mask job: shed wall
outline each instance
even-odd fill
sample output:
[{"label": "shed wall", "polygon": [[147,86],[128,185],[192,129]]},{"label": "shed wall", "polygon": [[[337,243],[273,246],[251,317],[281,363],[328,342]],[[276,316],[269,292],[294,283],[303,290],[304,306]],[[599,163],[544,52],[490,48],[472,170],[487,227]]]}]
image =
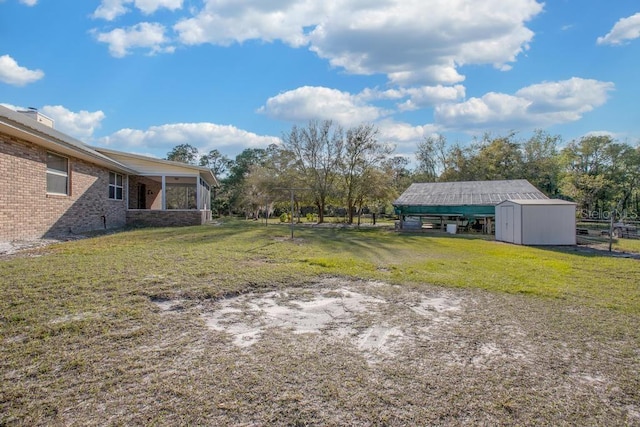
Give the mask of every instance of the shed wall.
[{"label": "shed wall", "polygon": [[576,245],[576,230],[575,205],[521,205],[522,219],[522,244],[531,245]]}]

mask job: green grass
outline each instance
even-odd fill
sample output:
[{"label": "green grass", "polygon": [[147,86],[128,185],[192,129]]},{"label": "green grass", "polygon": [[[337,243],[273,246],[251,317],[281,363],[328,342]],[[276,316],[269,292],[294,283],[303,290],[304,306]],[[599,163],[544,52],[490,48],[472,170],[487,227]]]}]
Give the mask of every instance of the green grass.
[{"label": "green grass", "polygon": [[[58,244],[0,261],[0,424],[118,424],[119,404],[137,410],[127,420],[135,424],[215,424],[214,413],[223,422],[248,423],[241,415],[270,393],[268,385],[260,383],[273,376],[282,377],[276,388],[286,402],[259,414],[263,424],[301,424],[322,412],[312,412],[313,405],[297,402],[305,397],[286,385],[302,381],[312,362],[318,364],[311,370],[323,375],[316,391],[305,384],[296,385],[319,398],[336,402],[336,414],[342,405],[355,415],[346,396],[371,394],[371,413],[386,417],[384,389],[377,390],[376,380],[400,387],[413,387],[411,374],[396,366],[387,366],[379,375],[394,375],[377,379],[365,362],[353,362],[349,351],[320,347],[319,352],[345,358],[345,365],[334,365],[311,350],[300,350],[285,342],[258,347],[258,354],[249,356],[221,350],[220,344],[207,341],[199,320],[186,314],[187,308],[196,310],[202,302],[249,292],[309,284],[324,276],[380,281],[423,292],[433,286],[487,290],[505,299],[511,295],[549,307],[544,315],[552,328],[561,328],[566,320],[560,313],[586,310],[596,317],[574,319],[572,329],[626,343],[617,360],[633,360],[638,358],[638,338],[634,335],[640,314],[640,261],[566,249],[524,247],[499,243],[484,238],[427,234],[404,234],[385,229],[346,229],[297,227],[292,241],[287,226],[244,221],[227,221],[217,226],[136,230]],[[159,315],[150,302],[163,299],[181,300],[185,310],[171,322]],[[349,384],[327,378],[337,369],[341,369]],[[636,390],[637,378],[622,381],[622,389]],[[544,330],[536,334],[561,343],[555,332]],[[446,397],[460,407],[462,398],[447,393]],[[265,359],[280,372],[253,362]],[[483,381],[478,378],[467,383],[480,390]],[[387,396],[399,402],[412,396]],[[436,424],[447,424],[447,418],[431,420]],[[513,418],[526,425],[531,419]],[[175,419],[177,413],[194,415]],[[289,413],[268,412],[285,408]],[[427,394],[428,383],[421,388]]]},{"label": "green grass", "polygon": [[625,238],[621,239],[614,239],[613,249],[616,250],[635,253],[640,253],[640,239],[632,239]]}]

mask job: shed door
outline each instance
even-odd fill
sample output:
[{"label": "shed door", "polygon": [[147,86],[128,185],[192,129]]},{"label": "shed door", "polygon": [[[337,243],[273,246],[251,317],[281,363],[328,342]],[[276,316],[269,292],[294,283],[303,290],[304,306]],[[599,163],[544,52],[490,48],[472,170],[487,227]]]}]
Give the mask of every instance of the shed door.
[{"label": "shed door", "polygon": [[513,222],[514,214],[514,210],[513,206],[500,206],[501,212],[501,224],[499,225],[501,228],[501,233],[503,241],[514,243],[514,226]]}]

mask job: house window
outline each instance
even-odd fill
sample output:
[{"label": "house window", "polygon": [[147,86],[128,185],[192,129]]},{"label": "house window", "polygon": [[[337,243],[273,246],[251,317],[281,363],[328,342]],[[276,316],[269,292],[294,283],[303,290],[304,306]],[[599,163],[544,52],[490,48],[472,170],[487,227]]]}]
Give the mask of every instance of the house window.
[{"label": "house window", "polygon": [[69,168],[68,159],[64,157],[51,153],[47,153],[47,193],[55,194],[68,195],[69,193]]},{"label": "house window", "polygon": [[118,174],[113,172],[109,172],[109,199],[119,200],[123,200],[123,175]]}]

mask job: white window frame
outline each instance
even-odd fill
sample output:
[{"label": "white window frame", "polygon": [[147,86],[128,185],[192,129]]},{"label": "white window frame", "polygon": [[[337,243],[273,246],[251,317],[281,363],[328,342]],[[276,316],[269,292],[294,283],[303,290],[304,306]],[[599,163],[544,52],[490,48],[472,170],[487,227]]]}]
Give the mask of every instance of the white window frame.
[{"label": "white window frame", "polygon": [[47,184],[47,194],[58,195],[62,195],[66,196],[70,195],[70,173],[69,169],[70,165],[69,158],[58,154],[53,152],[47,152],[47,157],[50,155],[66,160],[66,172],[54,169],[50,169],[48,163],[48,158],[46,164],[46,175],[52,175],[61,176],[66,178],[66,192],[62,193],[49,191]]},{"label": "white window frame", "polygon": [[[109,171],[108,198],[111,200],[124,200],[124,175],[115,172]],[[122,190],[121,191],[121,196],[122,197],[118,198],[118,189]],[[112,174],[114,177],[114,184],[111,184],[111,178]],[[119,176],[121,179],[121,185],[117,184]],[[113,193],[114,197],[109,196],[113,187]]]}]

